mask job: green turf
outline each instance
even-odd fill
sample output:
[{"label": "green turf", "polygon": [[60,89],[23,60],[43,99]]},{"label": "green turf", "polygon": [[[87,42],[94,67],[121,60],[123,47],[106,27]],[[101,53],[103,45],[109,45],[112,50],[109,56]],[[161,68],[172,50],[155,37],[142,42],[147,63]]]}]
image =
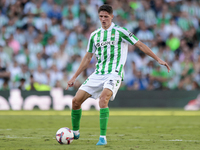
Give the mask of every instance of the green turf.
[{"label": "green turf", "polygon": [[[98,142],[99,134],[99,122],[98,111],[89,111],[84,112],[81,121],[81,130],[80,128],[81,135],[79,140],[74,141],[69,145],[59,145],[55,139],[55,132],[61,127],[71,127],[70,111],[0,111],[0,150],[6,149],[9,150],[31,150],[35,149],[40,150],[81,150],[79,149],[88,150],[100,150],[104,149],[119,150],[189,150],[200,150],[200,123],[199,119],[200,115],[199,111],[186,112],[181,110],[173,109],[130,109],[125,110],[117,109],[111,109],[110,111],[111,115],[108,124],[107,138],[108,144],[105,146],[98,146],[94,145]],[[121,113],[124,115],[119,115]]]}]

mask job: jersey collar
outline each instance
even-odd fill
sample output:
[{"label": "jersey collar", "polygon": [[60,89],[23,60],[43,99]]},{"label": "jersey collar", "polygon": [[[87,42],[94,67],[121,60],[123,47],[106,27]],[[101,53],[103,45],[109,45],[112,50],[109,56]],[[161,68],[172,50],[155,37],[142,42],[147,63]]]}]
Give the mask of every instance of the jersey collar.
[{"label": "jersey collar", "polygon": [[[111,26],[106,30],[109,31],[113,29],[112,28],[116,25],[112,22]],[[105,28],[104,30],[101,26],[101,30],[104,31],[105,31]]]}]

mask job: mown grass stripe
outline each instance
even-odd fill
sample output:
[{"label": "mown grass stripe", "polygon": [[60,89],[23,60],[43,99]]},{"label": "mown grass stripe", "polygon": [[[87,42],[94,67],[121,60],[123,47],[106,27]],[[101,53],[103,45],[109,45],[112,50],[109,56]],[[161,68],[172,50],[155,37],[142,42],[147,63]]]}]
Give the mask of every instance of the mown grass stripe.
[{"label": "mown grass stripe", "polygon": [[[110,111],[110,116],[200,116],[200,111]],[[67,110],[68,111],[0,111],[0,116],[19,115],[33,115],[37,116],[38,115],[43,116],[47,116],[54,115],[52,116],[59,115],[69,116],[71,115],[71,111]],[[99,111],[84,111],[83,110],[82,115],[87,116],[92,116],[99,115]]]}]

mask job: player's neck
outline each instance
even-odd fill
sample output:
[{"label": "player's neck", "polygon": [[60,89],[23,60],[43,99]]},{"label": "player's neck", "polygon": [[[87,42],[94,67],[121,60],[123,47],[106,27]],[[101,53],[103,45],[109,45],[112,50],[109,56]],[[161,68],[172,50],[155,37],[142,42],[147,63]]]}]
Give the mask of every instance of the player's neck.
[{"label": "player's neck", "polygon": [[112,25],[112,21],[111,24],[108,25],[106,26],[102,26],[103,29],[106,30],[109,28],[110,28],[111,25]]}]

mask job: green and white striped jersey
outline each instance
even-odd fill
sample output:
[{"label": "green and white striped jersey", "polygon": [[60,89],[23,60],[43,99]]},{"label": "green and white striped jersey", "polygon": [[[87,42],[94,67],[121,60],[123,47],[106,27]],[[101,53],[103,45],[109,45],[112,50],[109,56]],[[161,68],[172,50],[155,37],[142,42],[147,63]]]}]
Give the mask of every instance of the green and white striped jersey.
[{"label": "green and white striped jersey", "polygon": [[118,26],[113,23],[112,23],[110,27],[106,30],[105,31],[102,27],[98,29],[91,33],[90,38],[88,43],[87,52],[94,53],[95,53],[97,60],[95,73],[98,74],[107,74],[111,73],[116,72],[123,78],[123,68],[127,58],[128,48],[128,44],[135,44],[138,40],[139,39],[132,34],[134,33],[132,33],[125,28]]}]

